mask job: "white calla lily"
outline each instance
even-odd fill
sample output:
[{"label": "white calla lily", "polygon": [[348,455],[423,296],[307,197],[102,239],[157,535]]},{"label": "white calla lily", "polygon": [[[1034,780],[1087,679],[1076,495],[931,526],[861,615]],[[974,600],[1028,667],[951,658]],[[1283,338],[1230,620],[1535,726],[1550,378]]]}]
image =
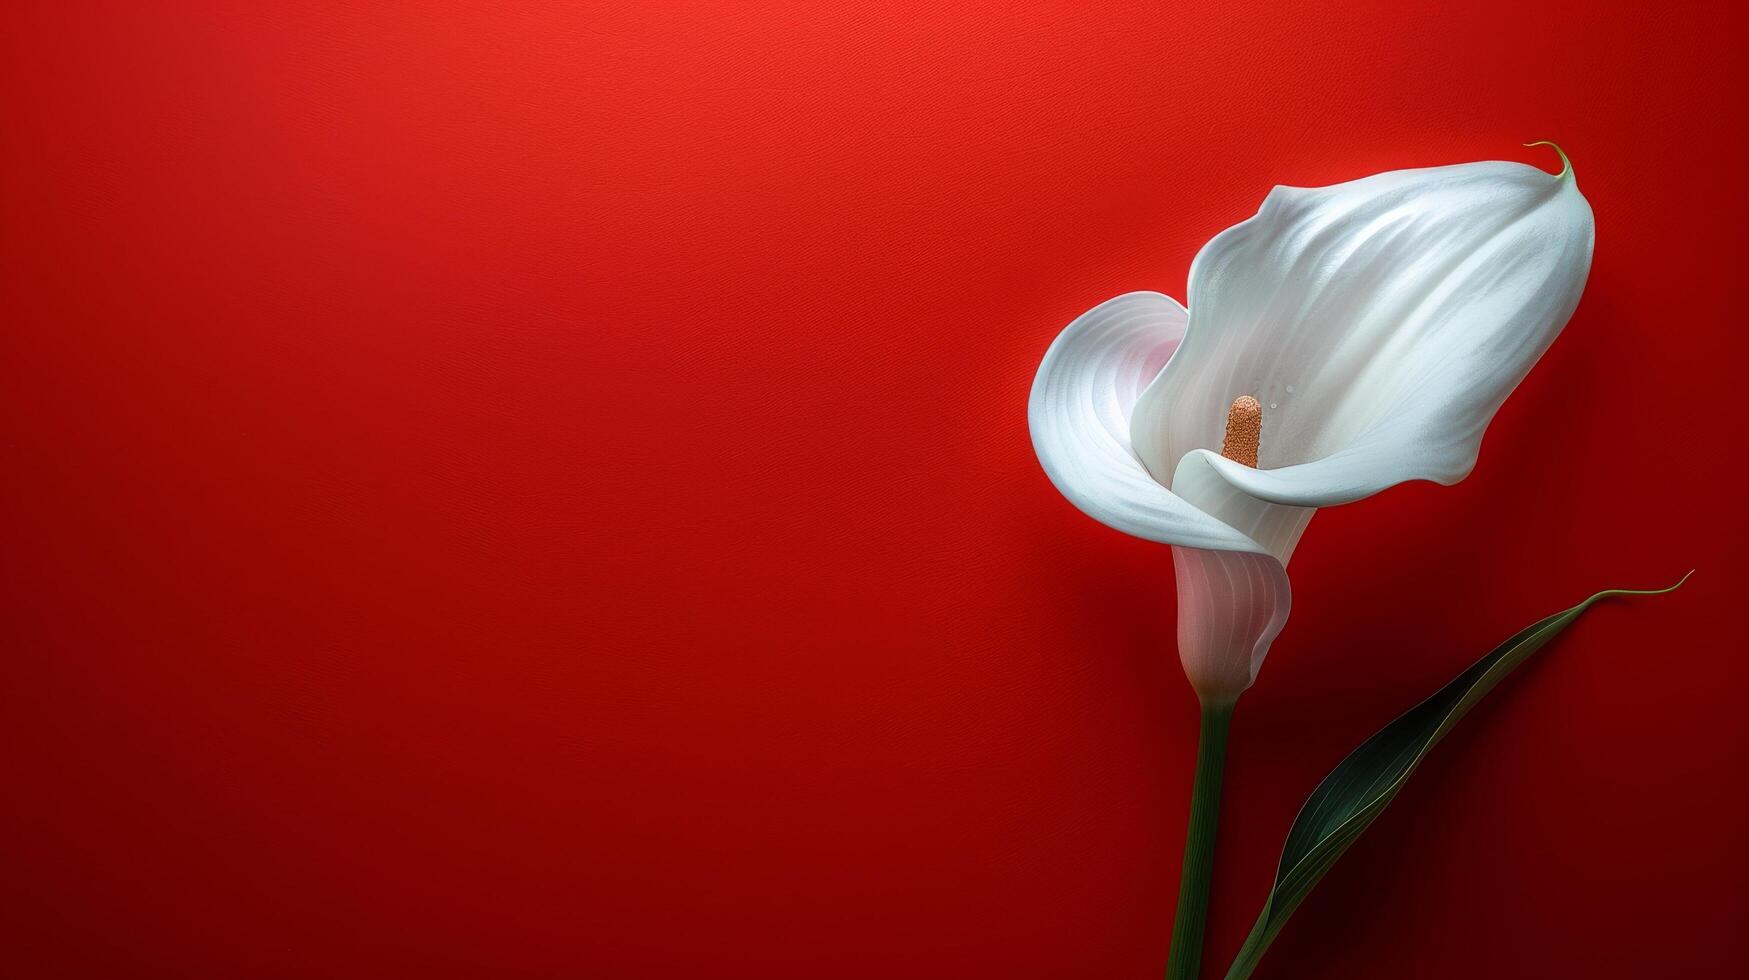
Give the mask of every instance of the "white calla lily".
[{"label": "white calla lily", "polygon": [[[1069,324],[1046,353],[1031,391],[1029,422],[1035,449],[1049,478],[1079,509],[1117,530],[1173,546],[1179,594],[1179,654],[1203,701],[1228,704],[1249,686],[1288,613],[1291,596],[1285,568],[1315,508],[1355,501],[1409,479],[1454,484],[1472,469],[1486,424],[1567,322],[1577,303],[1590,267],[1594,236],[1592,213],[1563,155],[1560,175],[1517,163],[1491,162],[1391,172],[1324,188],[1275,187],[1254,217],[1217,235],[1197,254],[1188,280],[1189,311],[1158,293],[1130,293],[1105,302]],[[1224,429],[1234,399],[1249,395],[1264,407],[1255,468],[1220,455]]]}]

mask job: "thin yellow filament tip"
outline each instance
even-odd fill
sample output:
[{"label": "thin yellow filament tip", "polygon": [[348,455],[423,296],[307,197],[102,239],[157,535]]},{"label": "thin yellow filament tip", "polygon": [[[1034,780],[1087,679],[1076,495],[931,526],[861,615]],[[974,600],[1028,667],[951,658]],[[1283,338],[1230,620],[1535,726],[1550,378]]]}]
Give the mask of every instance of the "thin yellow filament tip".
[{"label": "thin yellow filament tip", "polygon": [[1241,395],[1233,401],[1227,416],[1225,434],[1221,450],[1221,456],[1254,468],[1258,465],[1258,454],[1263,413],[1261,404],[1251,395]]}]

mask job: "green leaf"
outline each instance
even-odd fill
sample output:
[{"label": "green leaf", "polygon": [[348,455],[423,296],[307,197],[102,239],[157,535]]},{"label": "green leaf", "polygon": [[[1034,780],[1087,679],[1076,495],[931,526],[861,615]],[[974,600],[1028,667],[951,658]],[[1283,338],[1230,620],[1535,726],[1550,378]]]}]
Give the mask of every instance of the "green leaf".
[{"label": "green leaf", "polygon": [[1663,590],[1610,590],[1597,593],[1578,605],[1544,619],[1514,635],[1433,694],[1372,736],[1341,762],[1310,795],[1290,829],[1273,888],[1252,931],[1227,974],[1227,980],[1248,978],[1267,948],[1322,876],[1388,805],[1428,753],[1495,685],[1598,601],[1614,596],[1655,595],[1671,592],[1687,580],[1686,574],[1680,582]]}]

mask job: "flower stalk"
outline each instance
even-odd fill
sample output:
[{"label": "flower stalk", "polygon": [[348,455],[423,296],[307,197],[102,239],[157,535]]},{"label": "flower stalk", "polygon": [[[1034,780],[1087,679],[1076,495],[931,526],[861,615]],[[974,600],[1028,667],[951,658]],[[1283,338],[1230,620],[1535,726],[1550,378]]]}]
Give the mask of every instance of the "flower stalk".
[{"label": "flower stalk", "polygon": [[1196,980],[1202,955],[1229,729],[1234,706],[1233,701],[1205,701],[1202,705],[1200,734],[1178,901],[1166,974],[1167,980]]}]

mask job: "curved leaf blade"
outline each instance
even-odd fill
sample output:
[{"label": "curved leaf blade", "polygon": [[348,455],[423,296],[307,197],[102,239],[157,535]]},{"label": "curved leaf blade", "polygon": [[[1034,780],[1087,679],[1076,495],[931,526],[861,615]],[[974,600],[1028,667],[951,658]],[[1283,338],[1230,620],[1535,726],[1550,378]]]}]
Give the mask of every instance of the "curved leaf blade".
[{"label": "curved leaf blade", "polygon": [[1657,590],[1605,590],[1568,609],[1545,618],[1513,635],[1433,694],[1371,736],[1337,765],[1309,796],[1289,831],[1273,888],[1254,927],[1227,974],[1227,980],[1249,978],[1266,949],[1323,875],[1391,802],[1431,749],[1498,683],[1601,599],[1619,596],[1663,595],[1686,582],[1687,574],[1673,586]]}]

